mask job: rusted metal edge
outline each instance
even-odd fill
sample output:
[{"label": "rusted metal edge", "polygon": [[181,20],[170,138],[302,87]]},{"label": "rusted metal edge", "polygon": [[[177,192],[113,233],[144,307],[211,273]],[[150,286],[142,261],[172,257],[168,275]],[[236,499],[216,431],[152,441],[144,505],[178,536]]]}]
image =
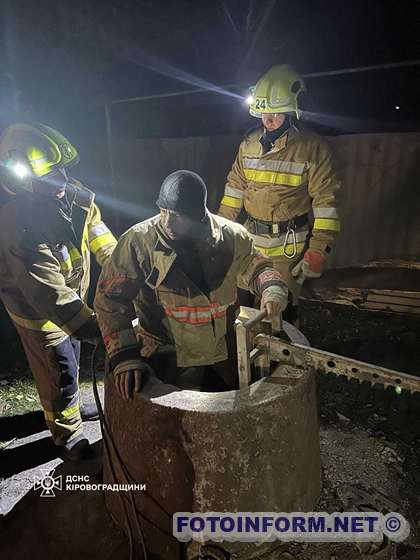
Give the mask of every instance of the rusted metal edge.
[{"label": "rusted metal edge", "polygon": [[378,366],[298,344],[288,343],[273,337],[263,334],[258,334],[255,340],[256,345],[268,352],[271,360],[294,365],[298,367],[306,367],[310,365],[320,372],[325,374],[342,375],[349,379],[355,379],[361,382],[369,382],[372,386],[377,385],[389,386],[414,393],[420,391],[420,378],[409,374],[392,370]]}]

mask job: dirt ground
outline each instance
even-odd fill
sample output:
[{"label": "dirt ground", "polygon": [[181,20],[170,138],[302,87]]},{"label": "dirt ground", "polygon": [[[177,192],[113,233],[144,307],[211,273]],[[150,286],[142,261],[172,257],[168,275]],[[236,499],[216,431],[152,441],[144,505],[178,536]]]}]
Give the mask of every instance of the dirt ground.
[{"label": "dirt ground", "polygon": [[[420,558],[420,395],[397,394],[392,391],[319,375],[317,379],[323,483],[323,489],[317,511],[397,511],[410,521],[411,533],[407,540],[397,545],[387,542],[376,544],[281,544],[271,553],[260,556],[260,560],[331,560],[386,559],[415,560]],[[13,560],[25,560],[29,555],[46,560],[95,559],[124,560],[130,558],[127,538],[108,517],[101,492],[56,491],[56,497],[44,499],[33,487],[33,480],[54,469],[54,476],[76,473],[89,475],[92,481],[101,481],[101,436],[98,422],[86,423],[86,432],[91,442],[95,442],[96,459],[75,469],[58,459],[42,419],[35,387],[23,365],[19,372],[2,372],[0,379],[0,401],[2,408],[0,423],[0,441],[4,443],[0,456],[0,556]],[[82,374],[83,398],[87,403],[93,400],[89,376],[85,366]],[[340,341],[330,339],[327,349],[337,351]],[[405,356],[414,374],[417,366]],[[370,352],[379,353],[376,340]],[[134,558],[141,558],[140,550],[136,549]],[[86,365],[89,357],[85,351],[84,358]],[[207,559],[220,560],[215,555]],[[363,352],[370,353],[364,344]]]},{"label": "dirt ground", "polygon": [[[410,522],[412,530],[408,540],[396,546],[389,543],[379,545],[333,544],[280,544],[272,553],[261,556],[259,560],[353,560],[365,558],[397,558],[408,560],[420,559],[420,503],[418,493],[420,481],[419,458],[412,449],[389,432],[385,433],[376,420],[384,411],[373,406],[369,409],[375,421],[363,425],[354,421],[350,412],[347,417],[339,410],[336,401],[331,401],[328,393],[331,389],[322,388],[322,381],[320,385],[324,392],[320,397],[321,409],[321,452],[323,467],[323,488],[318,511],[396,511],[404,515]],[[13,494],[17,505],[0,521],[0,553],[2,557],[17,560],[25,560],[30,550],[33,557],[42,557],[47,560],[59,558],[71,560],[76,556],[81,559],[95,559],[124,560],[129,558],[128,542],[123,533],[109,520],[101,492],[57,492],[54,498],[40,498],[40,491],[31,489],[27,494]],[[99,441],[96,445],[97,459],[73,469],[57,459],[10,476],[2,484],[2,500],[8,496],[8,487],[13,492],[17,480],[31,483],[34,476],[41,475],[40,469],[50,470],[55,467],[54,476],[78,473],[89,474],[90,482],[101,481],[101,449]],[[30,447],[38,442],[38,433],[7,449],[12,452],[20,447]],[[93,441],[100,436],[98,422],[89,423],[89,438]],[[136,558],[142,558],[138,549]],[[341,396],[346,399],[345,390]]]}]

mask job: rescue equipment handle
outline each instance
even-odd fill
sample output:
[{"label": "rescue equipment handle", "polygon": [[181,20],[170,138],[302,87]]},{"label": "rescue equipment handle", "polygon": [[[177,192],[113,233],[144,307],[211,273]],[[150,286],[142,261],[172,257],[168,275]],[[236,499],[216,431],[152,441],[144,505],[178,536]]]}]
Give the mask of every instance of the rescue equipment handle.
[{"label": "rescue equipment handle", "polygon": [[[264,351],[260,348],[255,348],[251,350],[250,346],[249,334],[252,328],[267,317],[267,310],[261,310],[251,318],[244,322],[238,320],[236,323],[236,334],[237,350],[238,364],[239,386],[240,389],[249,385],[251,378],[251,365]],[[281,314],[272,319],[272,335],[275,336],[282,331],[282,317]]]}]

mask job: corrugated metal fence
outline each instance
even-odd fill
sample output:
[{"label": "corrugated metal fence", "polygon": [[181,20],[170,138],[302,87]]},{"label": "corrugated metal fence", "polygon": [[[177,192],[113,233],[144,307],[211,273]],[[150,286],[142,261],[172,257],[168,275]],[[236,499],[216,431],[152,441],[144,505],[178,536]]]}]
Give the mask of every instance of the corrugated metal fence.
[{"label": "corrugated metal fence", "polygon": [[342,166],[343,188],[340,203],[343,226],[343,230],[337,242],[331,265],[344,266],[354,264],[365,264],[372,260],[389,259],[403,259],[420,261],[420,133],[405,133],[403,134],[374,134],[343,136],[335,137],[331,140]]},{"label": "corrugated metal fence", "polygon": [[[344,181],[340,201],[343,229],[329,264],[336,267],[367,263],[373,260],[386,259],[403,259],[420,261],[420,133],[347,135],[329,138],[338,158]],[[241,138],[235,137],[205,137],[114,141],[114,156],[116,163],[116,179],[118,199],[125,200],[128,204],[124,213],[120,212],[120,225],[122,229],[156,212],[155,202],[161,181],[168,174],[174,170],[184,168],[196,171],[206,180],[209,190],[209,207],[214,211],[222,194],[226,177],[235,156]]]}]

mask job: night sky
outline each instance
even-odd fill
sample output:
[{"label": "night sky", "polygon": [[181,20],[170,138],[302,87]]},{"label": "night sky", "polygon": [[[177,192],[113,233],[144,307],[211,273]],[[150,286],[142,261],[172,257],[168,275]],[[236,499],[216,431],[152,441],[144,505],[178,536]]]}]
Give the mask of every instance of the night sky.
[{"label": "night sky", "polygon": [[[75,0],[71,2],[39,0],[35,3],[24,0],[2,0],[0,10],[1,33],[0,102],[1,127],[21,118],[43,121],[79,135],[88,128],[91,134],[103,134],[103,104],[116,99],[191,89],[203,85],[240,84],[234,91],[242,96],[262,73],[275,64],[289,63],[302,73],[308,73],[420,59],[420,3],[414,0],[394,1],[387,0],[317,1],[252,0],[110,1]],[[419,130],[420,110],[418,100],[420,65],[406,68],[307,80],[308,93],[302,103],[313,115],[314,125],[338,132]],[[115,134],[122,137],[179,136],[236,133],[253,125],[241,100],[234,96],[217,93],[205,93],[117,106],[113,109]]]}]

